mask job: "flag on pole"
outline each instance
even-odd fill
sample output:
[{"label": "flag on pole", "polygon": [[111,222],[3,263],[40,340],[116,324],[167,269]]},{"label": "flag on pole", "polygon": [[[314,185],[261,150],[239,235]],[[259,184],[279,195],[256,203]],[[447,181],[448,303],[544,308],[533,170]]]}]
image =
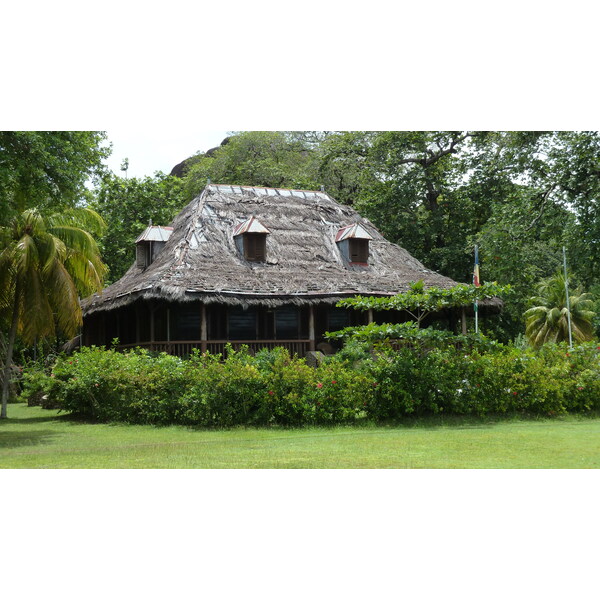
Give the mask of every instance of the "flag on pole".
[{"label": "flag on pole", "polygon": [[[475,245],[475,263],[473,275],[473,284],[476,288],[480,286],[479,260],[478,251],[478,247],[479,246]],[[475,333],[478,333],[478,303],[476,300],[474,304],[475,328]]]}]

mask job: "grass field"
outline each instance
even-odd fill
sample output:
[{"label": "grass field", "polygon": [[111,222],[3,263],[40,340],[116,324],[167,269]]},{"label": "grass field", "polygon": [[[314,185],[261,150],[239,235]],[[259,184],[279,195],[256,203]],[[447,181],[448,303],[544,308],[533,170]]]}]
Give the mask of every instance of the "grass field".
[{"label": "grass field", "polygon": [[295,429],[240,428],[216,431],[196,430],[176,426],[162,427],[80,423],[55,412],[13,403],[9,408],[9,419],[0,422],[0,467],[5,468],[596,468],[600,466],[600,418],[565,417],[549,420],[510,420],[488,421],[431,419],[393,427],[374,426]]}]

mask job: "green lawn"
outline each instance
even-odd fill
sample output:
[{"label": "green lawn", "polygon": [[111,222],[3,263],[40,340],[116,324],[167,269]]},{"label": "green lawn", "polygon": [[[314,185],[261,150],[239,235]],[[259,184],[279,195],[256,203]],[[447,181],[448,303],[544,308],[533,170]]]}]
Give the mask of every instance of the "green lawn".
[{"label": "green lawn", "polygon": [[4,468],[596,468],[600,466],[600,418],[565,417],[551,420],[506,420],[481,422],[454,419],[452,424],[437,418],[394,427],[377,427],[373,426],[299,429],[237,429],[216,431],[196,430],[175,426],[167,427],[91,424],[73,421],[55,412],[14,404],[9,406],[9,419],[0,422],[0,466]]}]

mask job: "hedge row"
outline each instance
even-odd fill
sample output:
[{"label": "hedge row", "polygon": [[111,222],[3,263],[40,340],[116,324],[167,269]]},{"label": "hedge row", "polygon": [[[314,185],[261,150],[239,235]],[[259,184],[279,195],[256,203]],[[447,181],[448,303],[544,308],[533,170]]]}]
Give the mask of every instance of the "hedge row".
[{"label": "hedge row", "polygon": [[85,348],[70,357],[60,357],[49,374],[33,369],[25,372],[23,398],[30,401],[37,397],[74,414],[99,421],[216,426],[281,424],[289,425],[352,423],[358,420],[395,421],[407,416],[441,413],[480,415],[506,413],[522,413],[540,415],[589,412],[600,408],[600,347],[595,344],[580,345],[570,353],[564,346],[547,346],[536,352],[501,346],[487,352],[451,347],[430,349],[381,345],[373,349],[363,344],[350,344],[341,352],[314,369],[301,360],[290,356],[284,349],[260,352],[256,356],[230,351],[225,361],[220,356],[194,354],[188,361],[164,354],[152,355],[142,350],[123,353],[101,348]]}]

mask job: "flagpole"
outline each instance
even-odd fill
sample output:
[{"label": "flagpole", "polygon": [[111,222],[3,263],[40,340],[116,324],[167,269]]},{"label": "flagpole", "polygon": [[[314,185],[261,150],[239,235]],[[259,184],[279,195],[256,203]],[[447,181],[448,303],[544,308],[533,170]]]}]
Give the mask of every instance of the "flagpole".
[{"label": "flagpole", "polygon": [[569,348],[571,349],[573,348],[572,341],[572,329],[570,311],[570,302],[568,286],[567,273],[566,248],[563,245],[563,262],[564,266],[565,288],[566,295],[567,313],[568,322],[569,344]]},{"label": "flagpole", "polygon": [[[475,265],[473,279],[473,284],[478,287],[480,285],[479,280],[479,267],[478,247],[479,246],[475,245]],[[474,305],[475,327],[475,333],[478,334],[478,303],[475,299]]]}]

